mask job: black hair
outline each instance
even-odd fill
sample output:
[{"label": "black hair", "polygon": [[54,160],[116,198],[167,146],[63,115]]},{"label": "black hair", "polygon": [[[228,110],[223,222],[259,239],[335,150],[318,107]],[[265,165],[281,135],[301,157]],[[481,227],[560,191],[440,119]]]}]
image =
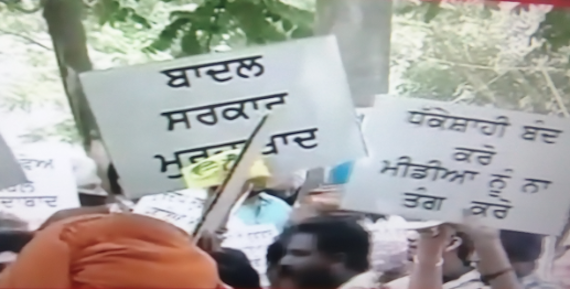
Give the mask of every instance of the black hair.
[{"label": "black hair", "polygon": [[286,255],[286,249],[288,241],[293,233],[296,227],[292,226],[284,229],[283,231],[276,239],[272,244],[268,246],[266,256],[267,267],[273,267],[279,264],[280,260]]},{"label": "black hair", "polygon": [[500,235],[501,242],[508,257],[511,262],[533,262],[539,259],[542,252],[542,246],[543,236],[537,234],[522,232],[505,230],[501,230]]},{"label": "black hair", "polygon": [[457,252],[457,256],[462,262],[465,266],[470,266],[471,264],[470,256],[474,250],[474,244],[470,237],[465,233],[463,232],[456,232],[455,236],[461,239],[461,243],[459,247],[458,245]]},{"label": "black hair", "polygon": [[119,195],[122,193],[122,189],[118,181],[119,180],[119,176],[113,164],[111,163],[108,168],[107,175],[109,181],[111,192],[111,193],[115,195]]},{"label": "black hair", "polygon": [[33,237],[33,233],[27,231],[17,230],[0,230],[0,252],[8,252],[19,253],[22,249],[24,247],[30,242]]},{"label": "black hair", "polygon": [[260,289],[261,287],[259,275],[251,265],[245,254],[239,250],[227,248],[223,248],[222,252],[215,252],[211,253],[212,258],[216,261],[218,268],[218,273],[222,281],[233,288],[248,289]]},{"label": "black hair", "polygon": [[364,272],[369,269],[370,238],[369,234],[355,219],[342,217],[330,216],[320,216],[305,220],[304,222],[297,224],[295,233],[305,233],[314,235],[317,239],[317,249],[322,252],[330,255],[342,253],[346,256],[345,265],[347,268],[358,272]]}]

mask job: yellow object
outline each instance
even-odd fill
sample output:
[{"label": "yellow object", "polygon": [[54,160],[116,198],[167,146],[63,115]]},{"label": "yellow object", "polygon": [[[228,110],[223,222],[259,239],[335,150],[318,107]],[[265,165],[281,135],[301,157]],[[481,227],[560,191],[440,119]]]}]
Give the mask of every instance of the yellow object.
[{"label": "yellow object", "polygon": [[[188,188],[209,188],[209,187],[221,185],[231,169],[235,164],[241,151],[239,148],[234,150],[228,150],[212,156],[197,163],[189,166],[182,169],[182,174],[185,182]],[[254,180],[255,186],[259,186],[271,177],[269,170],[261,158],[252,165],[250,172],[250,176],[249,180]]]}]

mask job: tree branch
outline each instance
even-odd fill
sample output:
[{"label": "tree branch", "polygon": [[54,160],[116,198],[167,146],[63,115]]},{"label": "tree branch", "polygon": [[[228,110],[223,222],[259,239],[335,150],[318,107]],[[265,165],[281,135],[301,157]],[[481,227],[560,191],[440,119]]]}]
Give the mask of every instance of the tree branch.
[{"label": "tree branch", "polygon": [[546,81],[549,88],[554,96],[556,101],[558,105],[565,117],[570,117],[570,115],[559,92],[547,71],[543,68],[540,69],[540,70]]},{"label": "tree branch", "polygon": [[53,51],[53,49],[31,38],[27,36],[12,32],[0,29],[0,33],[2,33],[6,35],[11,35],[22,39],[32,44],[38,45],[39,46],[49,51]]},{"label": "tree branch", "polygon": [[[206,43],[206,46],[205,44],[208,53],[212,52],[211,51],[211,42],[213,38],[213,34],[215,33],[210,33],[208,36]],[[218,11],[214,17],[213,21],[212,22],[212,27],[216,28],[218,24],[220,16],[220,15],[222,12],[223,11]],[[225,9],[226,4],[226,0],[221,0],[221,1],[216,9],[221,9],[219,10]]]}]

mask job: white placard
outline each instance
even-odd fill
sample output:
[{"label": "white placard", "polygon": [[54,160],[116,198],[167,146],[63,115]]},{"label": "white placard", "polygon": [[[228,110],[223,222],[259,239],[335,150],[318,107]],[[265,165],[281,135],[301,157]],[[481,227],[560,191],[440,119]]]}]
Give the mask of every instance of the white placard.
[{"label": "white placard", "polygon": [[68,157],[42,146],[32,148],[28,148],[21,150],[15,150],[15,155],[21,167],[27,176],[28,182],[2,190],[0,190],[0,210],[6,212],[11,213],[29,222],[30,229],[33,230],[40,226],[44,221],[54,213],[64,209],[75,208],[80,206],[75,179],[72,166],[71,161]]},{"label": "white placard", "polygon": [[181,192],[173,192],[144,196],[138,201],[133,211],[135,213],[144,215],[159,219],[170,223],[184,230],[190,234],[192,234],[203,213],[205,198],[200,195],[193,195],[191,190]]},{"label": "white placard", "polygon": [[337,164],[364,156],[363,145],[346,78],[334,36],[301,40],[217,54],[204,55],[170,61],[103,71],[87,72],[81,75],[82,85],[93,110],[107,147],[121,178],[126,192],[132,196],[140,196],[150,193],[178,190],[184,187],[179,169],[223,150],[242,147],[252,128],[260,119],[261,114],[282,107],[286,112],[281,115],[264,151],[273,174],[279,175],[307,168]]},{"label": "white placard", "polygon": [[9,147],[1,135],[0,136],[0,189],[8,188],[16,185],[24,183],[27,181],[26,176],[22,169],[19,165]]},{"label": "white placard", "polygon": [[350,182],[346,187],[346,194],[342,204],[344,209],[399,215],[410,218],[458,222],[462,220],[462,210],[469,207],[475,215],[482,215],[487,225],[500,228],[548,234],[559,234],[566,220],[570,202],[569,186],[570,156],[567,151],[570,146],[570,121],[563,119],[541,115],[460,105],[427,100],[390,97],[378,97],[373,113],[367,114],[363,131],[370,157],[357,162]]},{"label": "white placard", "polygon": [[[258,225],[246,226],[234,230],[231,230],[227,233],[226,238],[222,244],[222,247],[233,248],[242,251],[248,258],[252,266],[258,273],[263,283],[267,283],[266,275],[267,265],[266,259],[267,247],[273,243],[279,234],[279,233],[275,226],[271,224],[262,224]],[[265,286],[269,284],[261,284]]]}]

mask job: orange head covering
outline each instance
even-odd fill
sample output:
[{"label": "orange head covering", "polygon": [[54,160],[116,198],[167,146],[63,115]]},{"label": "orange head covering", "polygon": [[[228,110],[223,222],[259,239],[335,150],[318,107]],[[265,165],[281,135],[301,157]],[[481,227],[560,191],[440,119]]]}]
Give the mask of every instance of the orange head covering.
[{"label": "orange head covering", "polygon": [[195,246],[184,232],[165,222],[148,217],[132,214],[113,214],[109,215],[86,215],[63,220],[53,224],[36,234],[34,238],[20,253],[17,260],[0,275],[0,288],[196,288],[205,289],[222,287],[215,263],[208,255]]}]

